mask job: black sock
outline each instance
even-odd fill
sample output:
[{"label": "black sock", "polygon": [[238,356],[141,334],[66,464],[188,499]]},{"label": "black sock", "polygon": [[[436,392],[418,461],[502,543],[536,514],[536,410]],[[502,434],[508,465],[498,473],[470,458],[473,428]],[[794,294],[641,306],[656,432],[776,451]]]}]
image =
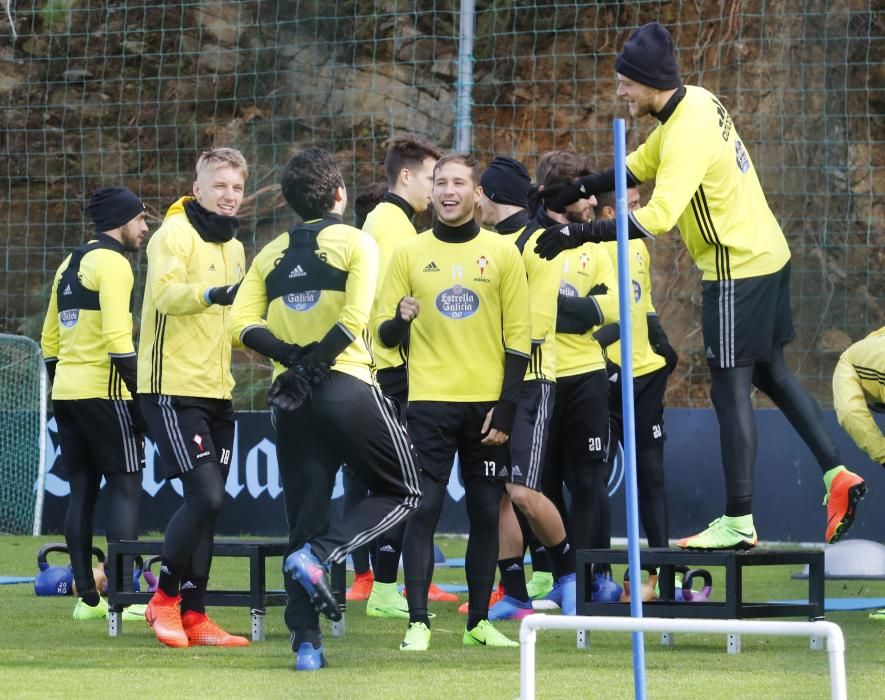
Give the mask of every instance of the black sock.
[{"label": "black sock", "polygon": [[410,613],[410,624],[415,623],[424,623],[429,629],[430,625],[429,616],[427,612],[422,613],[418,613],[414,614]]},{"label": "black sock", "polygon": [[393,532],[389,531],[380,536],[376,541],[374,550],[374,579],[381,583],[396,583],[402,548],[402,544],[405,527],[405,522],[400,526],[393,527]]},{"label": "black sock", "polygon": [[557,580],[563,576],[575,573],[576,569],[576,561],[574,549],[570,545],[567,538],[557,545],[548,548],[548,554],[552,562],[552,568]]},{"label": "black sock", "polygon": [[529,597],[527,592],[523,561],[521,557],[513,557],[515,558],[501,559],[497,562],[501,578],[501,582],[507,595],[523,602],[527,602]]},{"label": "black sock", "polygon": [[551,573],[551,567],[550,558],[547,549],[543,544],[537,543],[537,545],[531,546],[530,553],[533,571]]},{"label": "black sock", "polygon": [[181,582],[181,569],[170,562],[164,559],[161,566],[158,584],[158,589],[162,590],[166,595],[173,598],[178,596]]},{"label": "black sock", "polygon": [[96,589],[91,589],[93,590],[85,591],[81,596],[82,600],[90,607],[97,607],[100,602],[100,596]]},{"label": "black sock", "polygon": [[472,630],[486,617],[478,613],[468,612],[468,617],[466,627],[467,630]]},{"label": "black sock", "polygon": [[192,577],[181,581],[180,589],[182,598],[181,605],[181,610],[182,614],[188,611],[205,614],[205,595],[208,579]]},{"label": "black sock", "polygon": [[726,516],[731,517],[738,517],[752,514],[752,498],[743,498],[741,499],[727,499],[725,513]]}]

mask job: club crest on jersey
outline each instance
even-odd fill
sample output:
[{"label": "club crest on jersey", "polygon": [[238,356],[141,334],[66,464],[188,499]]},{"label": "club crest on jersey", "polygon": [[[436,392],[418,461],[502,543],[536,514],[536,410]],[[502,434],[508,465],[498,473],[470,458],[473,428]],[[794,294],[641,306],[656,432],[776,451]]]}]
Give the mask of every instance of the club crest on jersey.
[{"label": "club crest on jersey", "polygon": [[295,312],[303,312],[309,310],[317,304],[321,296],[321,290],[306,290],[287,294],[282,297],[284,305]]},{"label": "club crest on jersey", "polygon": [[579,257],[580,264],[582,270],[586,270],[586,267],[589,261],[589,256],[586,252],[582,252]]},{"label": "club crest on jersey", "polygon": [[561,296],[572,297],[578,297],[579,295],[577,288],[565,281],[563,279],[560,283],[559,293]]},{"label": "club crest on jersey", "polygon": [[453,287],[441,291],[436,299],[437,310],[444,316],[453,319],[462,319],[471,316],[478,310],[480,303],[477,293],[456,283]]},{"label": "club crest on jersey", "polygon": [[74,326],[78,321],[79,309],[70,309],[59,312],[59,320],[62,326],[69,328]]},{"label": "club crest on jersey", "polygon": [[476,262],[479,267],[479,274],[480,278],[484,277],[484,274],[489,262],[485,255],[483,255],[478,258]]}]

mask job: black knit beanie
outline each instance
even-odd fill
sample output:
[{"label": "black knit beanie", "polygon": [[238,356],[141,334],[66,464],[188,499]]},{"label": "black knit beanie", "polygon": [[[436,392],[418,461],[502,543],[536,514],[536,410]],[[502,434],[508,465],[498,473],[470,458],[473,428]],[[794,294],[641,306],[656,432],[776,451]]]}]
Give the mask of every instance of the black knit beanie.
[{"label": "black knit beanie", "polygon": [[126,188],[116,187],[106,187],[95,191],[91,196],[88,202],[87,208],[98,232],[104,232],[119,228],[123,226],[145,210],[145,205],[136,195]]},{"label": "black knit beanie", "polygon": [[496,156],[481,177],[480,183],[486,196],[496,204],[509,204],[523,207],[527,207],[527,194],[531,184],[530,177],[525,167],[518,161],[508,157]]},{"label": "black knit beanie", "polygon": [[667,29],[657,22],[652,22],[637,28],[625,43],[621,53],[617,56],[615,66],[616,72],[621,74],[644,85],[663,90],[677,88],[681,86],[672,38]]}]

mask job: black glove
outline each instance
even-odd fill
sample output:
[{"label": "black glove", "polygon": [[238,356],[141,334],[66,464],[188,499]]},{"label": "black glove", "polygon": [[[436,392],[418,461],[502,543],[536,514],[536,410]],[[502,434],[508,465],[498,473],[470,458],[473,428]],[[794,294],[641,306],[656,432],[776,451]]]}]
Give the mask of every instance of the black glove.
[{"label": "black glove", "polygon": [[291,412],[299,408],[310,393],[311,383],[302,373],[291,367],[279,375],[273,383],[268,394],[268,404],[273,407],[286,412]]},{"label": "black glove", "polygon": [[544,230],[537,239],[534,251],[541,257],[548,260],[552,260],[560,253],[567,249],[578,247],[588,240],[585,235],[591,224],[558,224]]},{"label": "black glove", "polygon": [[210,288],[207,295],[212,305],[213,304],[224,306],[228,306],[233,303],[241,282],[227,286]]},{"label": "black glove", "polygon": [[44,360],[45,366],[50,384],[54,383],[58,360],[57,358],[52,358]]},{"label": "black glove", "polygon": [[678,364],[679,358],[678,354],[672,346],[668,344],[662,345],[652,346],[655,353],[661,355],[665,360],[668,374],[672,374]]},{"label": "black glove", "polygon": [[148,427],[140,407],[139,398],[137,395],[133,395],[132,400],[127,402],[132,422],[132,429],[136,436],[142,436],[148,433]]},{"label": "black glove", "polygon": [[311,343],[303,349],[303,353],[300,358],[292,367],[312,384],[317,385],[326,380],[331,375],[331,367],[335,365],[335,360],[327,361],[323,356],[319,343]]},{"label": "black glove", "polygon": [[554,185],[539,191],[538,196],[544,203],[546,209],[559,213],[563,213],[568,206],[582,199],[589,197],[590,193],[583,189],[580,183],[565,182],[560,184]]},{"label": "black glove", "polygon": [[648,314],[647,319],[649,343],[655,353],[661,355],[665,360],[668,374],[672,374],[678,363],[679,357],[677,353],[670,343],[657,315],[653,314]]}]

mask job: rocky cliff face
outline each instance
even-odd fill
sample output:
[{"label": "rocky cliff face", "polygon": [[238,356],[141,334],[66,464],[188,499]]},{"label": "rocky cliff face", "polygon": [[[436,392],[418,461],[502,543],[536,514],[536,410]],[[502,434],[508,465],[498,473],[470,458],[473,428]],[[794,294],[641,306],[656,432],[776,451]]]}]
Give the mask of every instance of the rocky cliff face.
[{"label": "rocky cliff face", "polygon": [[[408,130],[448,147],[454,139],[458,6],[453,0],[304,2],[292,0],[127,3],[51,0],[10,3],[17,38],[13,41],[8,22],[0,20],[2,131],[3,242],[6,257],[1,330],[38,336],[48,284],[65,251],[80,241],[85,231],[83,201],[96,186],[120,181],[143,195],[156,227],[169,203],[189,189],[196,155],[211,144],[242,148],[253,167],[245,221],[247,248],[253,249],[292,222],[276,190],[278,169],[294,149],[309,142],[335,151],[352,193],[381,178],[386,138]],[[625,115],[615,99],[614,56],[634,26],[656,18],[673,29],[684,79],[715,91],[729,109],[761,175],[771,206],[783,223],[794,252],[794,306],[800,342],[792,346],[805,378],[824,399],[837,350],[883,321],[883,168],[881,148],[885,74],[881,53],[882,20],[862,0],[811,0],[797,13],[792,7],[753,0],[573,4],[538,0],[534,2],[477,2],[473,108],[474,151],[486,161],[497,153],[518,156],[532,169],[541,153],[552,148],[574,148],[590,153],[602,167],[611,162],[611,118]],[[676,235],[653,245],[657,306],[684,359],[671,389],[671,404],[706,402],[706,373],[700,353],[697,277]],[[638,145],[653,123],[629,124],[629,145]],[[244,364],[247,383],[264,372],[251,361]]]}]

